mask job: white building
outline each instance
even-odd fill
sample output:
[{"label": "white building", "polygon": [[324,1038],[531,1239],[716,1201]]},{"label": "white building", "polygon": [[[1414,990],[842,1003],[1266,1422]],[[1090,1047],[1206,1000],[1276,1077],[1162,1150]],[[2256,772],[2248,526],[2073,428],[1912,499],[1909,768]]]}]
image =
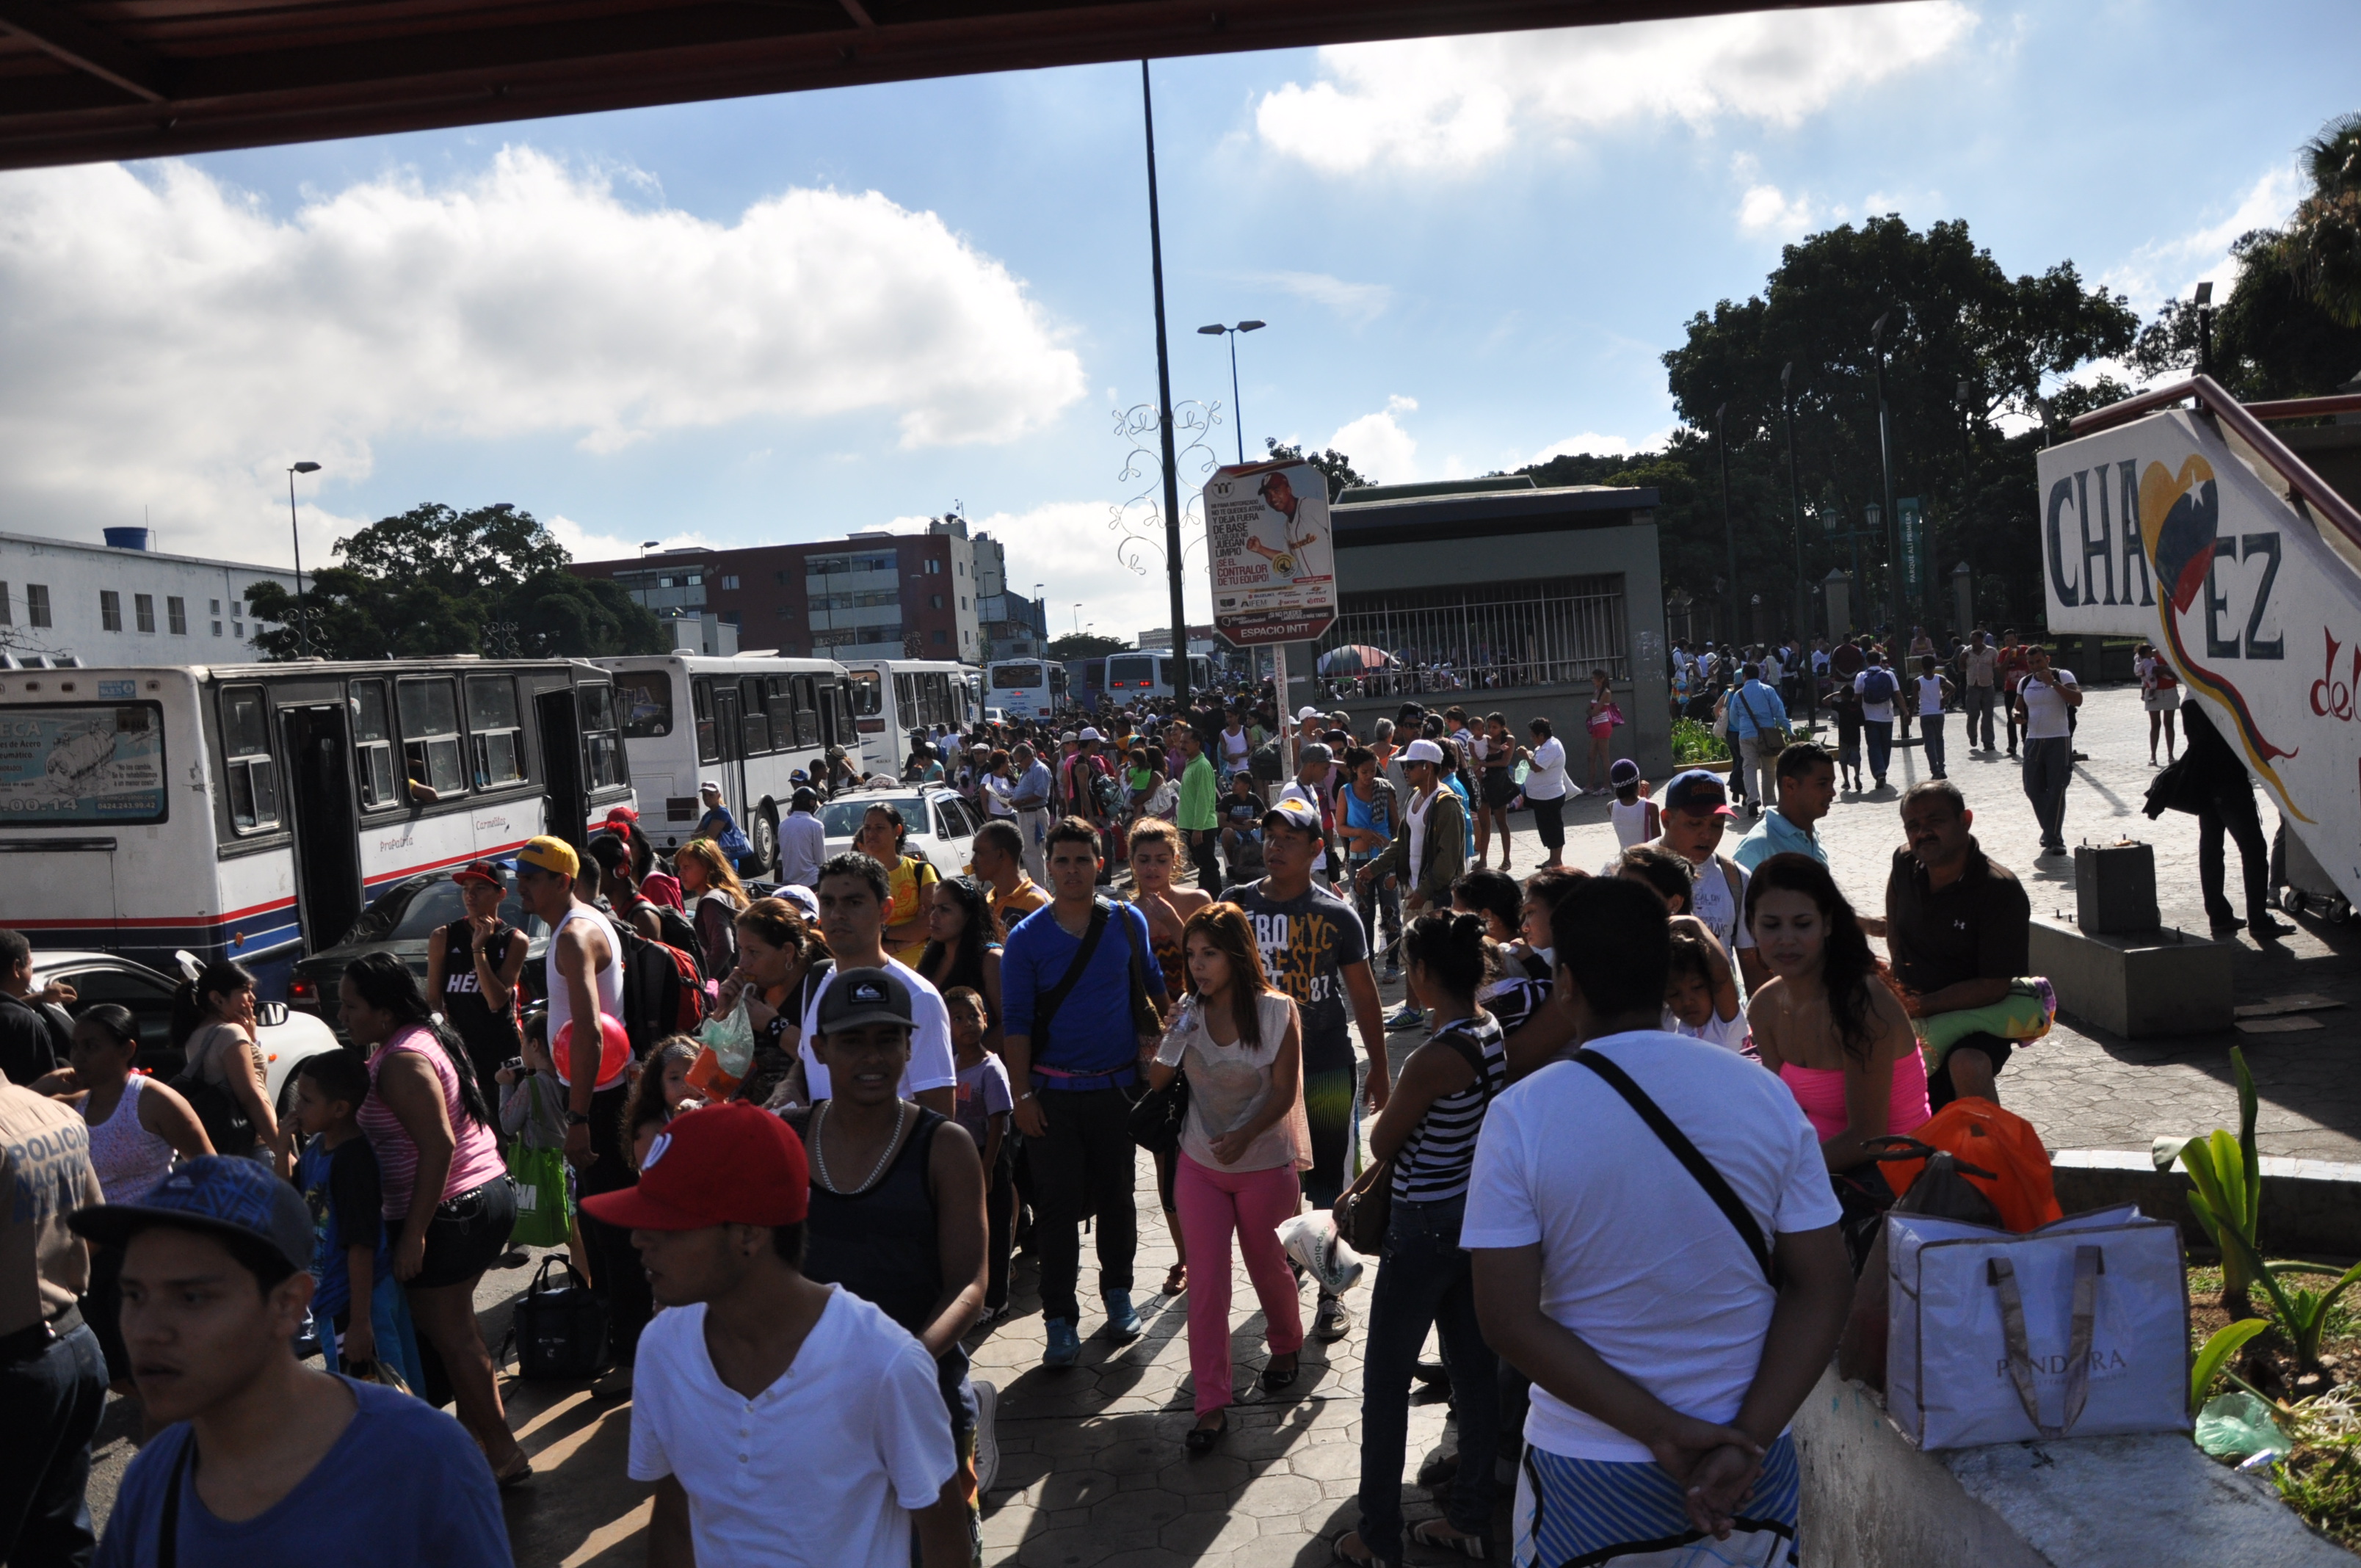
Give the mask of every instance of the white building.
[{"label": "white building", "polygon": [[150,533],[144,528],[106,529],[109,543],[98,544],[49,537],[0,532],[0,650],[20,659],[72,657],[84,665],[244,663],[260,658],[253,638],[265,628],[249,614],[246,591],[258,580],[275,581],[292,591],[297,579],[291,569],[159,553],[146,548]]}]

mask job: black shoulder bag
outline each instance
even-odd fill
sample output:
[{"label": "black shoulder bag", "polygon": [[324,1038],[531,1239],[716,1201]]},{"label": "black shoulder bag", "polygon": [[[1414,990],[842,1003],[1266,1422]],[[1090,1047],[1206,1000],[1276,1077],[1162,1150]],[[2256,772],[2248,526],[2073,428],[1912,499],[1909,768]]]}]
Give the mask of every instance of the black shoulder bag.
[{"label": "black shoulder bag", "polygon": [[1771,1284],[1776,1288],[1778,1277],[1770,1247],[1754,1218],[1727,1181],[1694,1145],[1621,1067],[1598,1053],[1585,1050],[1572,1058],[1598,1075],[1616,1090],[1689,1173],[1729,1220]]},{"label": "black shoulder bag", "polygon": [[[1344,1241],[1355,1250],[1368,1257],[1380,1255],[1391,1219],[1393,1157],[1373,1163],[1338,1201],[1345,1215]],[[1495,1094],[1482,1052],[1470,1042],[1464,1031],[1454,1029],[1432,1037],[1448,1044],[1471,1067],[1487,1109]]]}]

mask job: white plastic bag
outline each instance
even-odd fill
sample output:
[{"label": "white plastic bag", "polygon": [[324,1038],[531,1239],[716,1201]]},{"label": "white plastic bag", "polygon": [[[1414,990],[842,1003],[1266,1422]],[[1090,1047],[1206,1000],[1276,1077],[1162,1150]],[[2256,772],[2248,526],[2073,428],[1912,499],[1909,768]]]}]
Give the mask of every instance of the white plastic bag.
[{"label": "white plastic bag", "polygon": [[1286,1255],[1315,1277],[1323,1294],[1342,1295],[1358,1282],[1365,1268],[1365,1259],[1338,1235],[1330,1212],[1317,1209],[1289,1218],[1276,1228]]},{"label": "white plastic bag", "polygon": [[710,1101],[719,1102],[734,1093],[751,1068],[753,1047],[753,1030],[742,991],[730,1014],[706,1020],[699,1030],[700,1049],[687,1074],[688,1081]]},{"label": "white plastic bag", "polygon": [[1895,1212],[1886,1217],[1889,1288],[1888,1410],[1906,1438],[1927,1450],[2063,1437],[2190,1430],[2188,1313],[2183,1255],[2177,1228],[2129,1206],[2069,1217],[2022,1235],[1960,1222]]}]

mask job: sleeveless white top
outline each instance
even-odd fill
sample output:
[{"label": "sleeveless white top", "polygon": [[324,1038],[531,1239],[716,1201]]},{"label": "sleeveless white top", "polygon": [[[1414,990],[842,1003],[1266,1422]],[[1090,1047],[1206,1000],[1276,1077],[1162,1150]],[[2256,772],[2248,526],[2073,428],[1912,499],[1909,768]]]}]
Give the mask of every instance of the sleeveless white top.
[{"label": "sleeveless white top", "polygon": [[[620,1018],[622,1011],[623,971],[620,958],[620,945],[609,922],[593,907],[576,902],[553,928],[544,956],[544,985],[548,999],[547,1037],[554,1050],[562,1031],[572,1022],[572,996],[552,969],[560,936],[568,925],[577,920],[588,921],[604,935],[609,951],[608,962],[595,973],[600,1013]],[[565,1062],[558,1060],[560,1082],[565,1081]]]},{"label": "sleeveless white top", "polygon": [[102,1186],[105,1201],[111,1204],[137,1203],[160,1183],[171,1168],[175,1151],[166,1139],[146,1129],[138,1114],[139,1099],[148,1080],[135,1073],[128,1078],[113,1113],[104,1121],[88,1127],[90,1162]]}]

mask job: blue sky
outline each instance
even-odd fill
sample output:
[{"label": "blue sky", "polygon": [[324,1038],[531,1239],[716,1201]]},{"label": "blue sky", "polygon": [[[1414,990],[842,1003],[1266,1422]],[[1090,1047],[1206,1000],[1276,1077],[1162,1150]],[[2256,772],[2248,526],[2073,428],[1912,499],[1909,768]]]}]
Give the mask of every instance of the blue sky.
[{"label": "blue sky", "polygon": [[[285,465],[324,463],[301,488],[307,560],[356,524],[427,499],[527,506],[588,554],[645,539],[752,544],[901,524],[959,502],[1007,542],[1017,582],[1046,581],[1054,623],[1125,633],[1164,621],[1161,586],[1118,565],[1110,512],[1133,495],[1112,414],[1154,396],[1137,67],[1111,66],[894,85],[0,178],[0,529],[84,536],[147,515],[168,548],[271,559],[286,541]],[[1339,444],[1383,480],[1481,473],[1569,447],[1644,446],[1673,422],[1659,359],[1692,313],[1757,289],[1785,239],[1868,212],[1961,219],[2012,272],[2071,259],[2143,310],[2225,268],[2228,240],[2293,205],[2295,148],[2332,114],[2360,107],[2361,6],[2327,3],[1921,4],[1161,62],[1154,67],[1175,396],[1222,404],[1214,450],[1235,455],[1227,357],[1196,325],[1257,316],[1271,324],[1240,344],[1245,435]]]}]

